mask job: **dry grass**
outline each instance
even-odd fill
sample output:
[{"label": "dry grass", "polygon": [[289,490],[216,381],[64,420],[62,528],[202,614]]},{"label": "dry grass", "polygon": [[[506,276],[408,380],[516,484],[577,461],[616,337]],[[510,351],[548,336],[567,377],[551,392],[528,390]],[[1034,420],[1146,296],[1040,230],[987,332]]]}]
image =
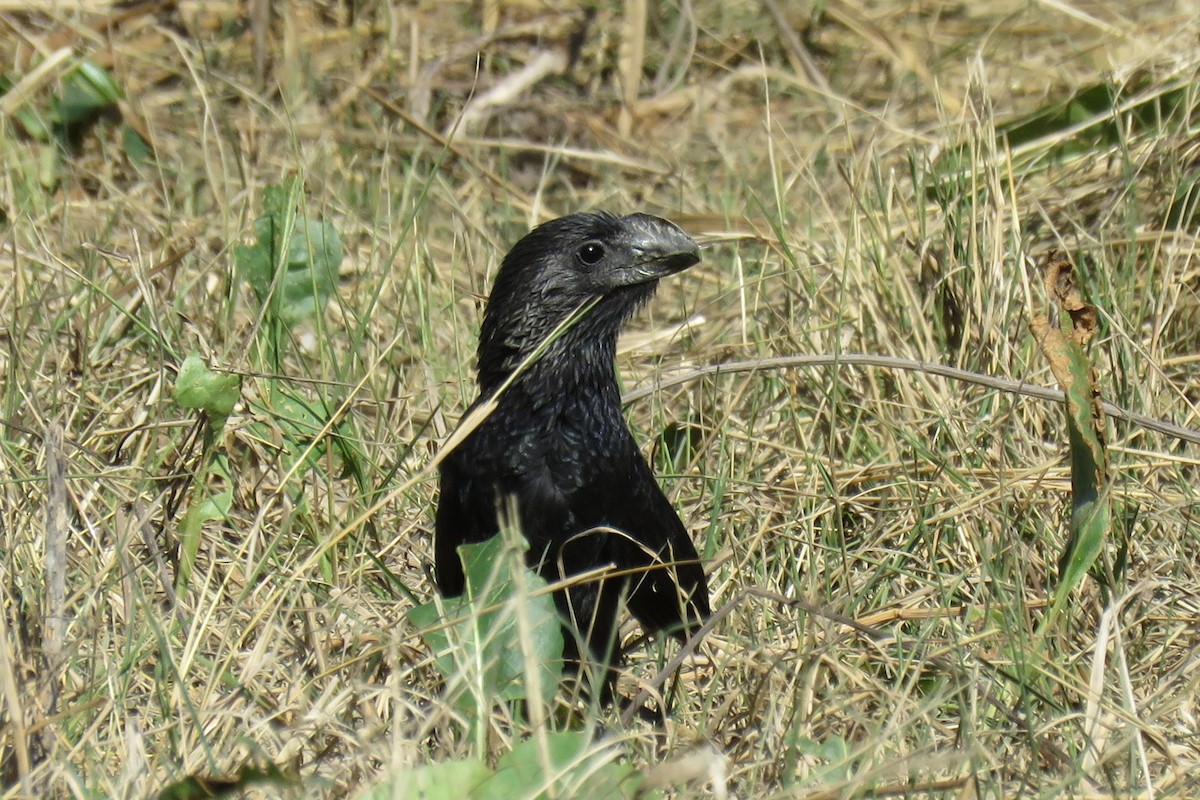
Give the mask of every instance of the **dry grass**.
[{"label": "dry grass", "polygon": [[[1044,385],[1052,382],[1026,328],[1044,299],[1029,265],[1052,246],[1072,253],[1105,332],[1093,349],[1107,399],[1136,412],[1197,428],[1198,230],[1167,224],[1176,190],[1197,175],[1197,17],[1175,2],[820,3],[811,17],[782,4],[601,4],[589,19],[560,3],[405,4],[285,2],[241,19],[245,3],[151,3],[124,14],[109,3],[0,5],[4,69],[42,109],[73,59],[39,77],[34,68],[65,46],[110,69],[125,93],[124,117],[155,144],[154,166],[126,158],[116,125],[102,121],[48,178],[54,150],[20,135],[12,117],[0,118],[0,337],[0,695],[0,766],[7,797],[144,797],[188,774],[227,775],[246,762],[273,762],[301,777],[294,796],[351,797],[400,767],[502,753],[514,731],[496,723],[484,751],[439,697],[439,678],[404,614],[434,592],[426,576],[435,481],[417,477],[472,395],[470,368],[480,308],[501,253],[532,221],[588,207],[659,212],[712,241],[703,266],[671,281],[639,324],[620,366],[631,390],[683,368],[787,354],[860,352],[904,356]],[[1063,411],[1053,404],[916,372],[844,367],[733,373],[674,385],[630,405],[631,422],[710,563],[715,605],[734,604],[689,664],[665,735],[603,715],[630,762],[685,797],[718,791],[659,770],[706,746],[723,756],[733,797],[1200,795],[1200,580],[1195,447],[1123,422],[1111,429],[1114,518],[1129,531],[1129,562],[1109,611],[1089,580],[1061,625],[1042,624],[1070,514]],[[348,247],[340,295],[268,374],[253,295],[234,273],[232,248],[249,238],[264,186],[303,177],[310,214],[334,221]],[[180,523],[202,455],[195,415],[170,401],[174,369],[191,350],[246,379],[210,481],[234,493],[228,518],[206,524],[193,577],[176,591]],[[1080,150],[1058,134],[1005,150],[994,127],[1107,77],[1144,95],[1181,97],[1175,117],[1140,123]],[[314,408],[324,427],[298,433],[283,420],[278,386]],[[652,646],[635,655],[632,674],[648,679],[671,650]],[[694,429],[696,447],[671,453],[660,435],[670,424]],[[962,144],[964,171],[943,185],[936,156]],[[55,563],[56,529],[65,531],[65,567]],[[643,42],[626,16],[649,15]]]}]

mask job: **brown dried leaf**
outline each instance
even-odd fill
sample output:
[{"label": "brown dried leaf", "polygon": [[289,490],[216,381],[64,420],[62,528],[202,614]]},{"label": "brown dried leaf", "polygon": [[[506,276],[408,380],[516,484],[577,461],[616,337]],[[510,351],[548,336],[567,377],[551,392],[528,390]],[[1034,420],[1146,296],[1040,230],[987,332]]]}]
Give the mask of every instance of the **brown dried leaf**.
[{"label": "brown dried leaf", "polygon": [[[1066,392],[1069,407],[1074,400],[1086,397],[1093,428],[1100,447],[1106,446],[1105,417],[1096,371],[1078,348],[1083,348],[1095,335],[1098,329],[1098,317],[1095,307],[1083,301],[1072,262],[1059,251],[1050,251],[1042,265],[1044,283],[1051,303],[1051,310],[1046,316],[1034,319],[1029,326],[1060,386]],[[1055,307],[1068,315],[1071,325],[1070,330],[1062,330],[1062,315],[1054,313]]]},{"label": "brown dried leaf", "polygon": [[[1083,301],[1079,288],[1078,280],[1072,263],[1060,252],[1055,250],[1047,254],[1043,267],[1044,283],[1051,303],[1069,315],[1072,323],[1072,330],[1066,334],[1073,341],[1082,346],[1086,345],[1094,336],[1098,328],[1098,319],[1095,307]],[[1051,316],[1049,322],[1052,327],[1059,327],[1057,319]]]}]

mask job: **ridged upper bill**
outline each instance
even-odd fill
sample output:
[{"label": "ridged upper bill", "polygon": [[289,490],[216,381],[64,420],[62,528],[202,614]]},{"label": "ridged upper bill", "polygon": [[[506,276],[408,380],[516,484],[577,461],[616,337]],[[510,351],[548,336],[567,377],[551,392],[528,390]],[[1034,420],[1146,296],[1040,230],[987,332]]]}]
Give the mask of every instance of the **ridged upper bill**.
[{"label": "ridged upper bill", "polygon": [[691,236],[669,221],[650,215],[638,213],[623,218],[626,243],[636,255],[635,262],[631,264],[625,277],[627,285],[652,281],[679,272],[696,264],[701,260],[699,248]]}]

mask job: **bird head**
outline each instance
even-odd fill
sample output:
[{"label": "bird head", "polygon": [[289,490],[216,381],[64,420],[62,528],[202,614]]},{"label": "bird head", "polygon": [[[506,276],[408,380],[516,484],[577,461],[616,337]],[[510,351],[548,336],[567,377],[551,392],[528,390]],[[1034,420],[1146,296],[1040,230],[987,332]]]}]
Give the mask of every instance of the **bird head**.
[{"label": "bird head", "polygon": [[561,355],[580,350],[571,365],[583,358],[596,363],[611,374],[611,362],[619,329],[634,311],[652,296],[659,280],[700,262],[699,248],[693,239],[676,225],[657,217],[641,213],[620,217],[601,212],[574,214],[544,223],[522,238],[504,258],[489,297],[479,343],[479,375],[482,388],[506,376],[576,310],[591,304],[585,316],[554,345]]}]

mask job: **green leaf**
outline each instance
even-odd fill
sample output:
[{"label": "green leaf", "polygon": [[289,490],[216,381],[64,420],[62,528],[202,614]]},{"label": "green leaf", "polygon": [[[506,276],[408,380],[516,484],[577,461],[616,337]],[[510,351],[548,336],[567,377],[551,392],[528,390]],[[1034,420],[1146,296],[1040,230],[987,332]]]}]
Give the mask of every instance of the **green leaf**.
[{"label": "green leaf", "polygon": [[270,315],[289,327],[313,316],[321,310],[336,290],[344,246],[332,223],[306,218],[295,213],[293,198],[298,193],[294,182],[282,187],[269,187],[264,193],[264,215],[255,221],[256,241],[254,245],[241,245],[235,248],[235,262],[240,273],[251,285],[260,302],[266,305]]},{"label": "green leaf", "polygon": [[660,797],[658,792],[641,792],[642,777],[633,767],[617,761],[619,753],[612,745],[598,745],[588,732],[570,731],[533,737],[518,744],[497,761],[494,774],[479,758],[422,766],[406,770],[358,795],[356,800],[386,800],[398,796],[420,800],[535,800],[553,797],[585,797],[589,800],[622,800],[635,797],[644,800]]},{"label": "green leaf", "polygon": [[1117,122],[1110,114],[1118,103],[1118,87],[1106,82],[1085,87],[1064,99],[1052,102],[1028,114],[996,127],[996,133],[1009,147],[1016,148],[1039,139],[1071,134],[1064,144],[1075,150],[1097,141],[1112,142],[1118,138]]},{"label": "green leaf", "polygon": [[1066,551],[1066,557],[1060,566],[1060,583],[1056,590],[1055,607],[1059,606],[1060,599],[1065,599],[1079,583],[1100,557],[1111,528],[1110,510],[1107,498],[1098,498],[1077,504],[1072,510],[1070,544]]},{"label": "green leaf", "polygon": [[324,439],[312,446],[315,439],[325,428],[330,414],[325,403],[320,400],[309,400],[293,393],[282,381],[271,381],[269,387],[269,412],[274,428],[264,424],[262,434],[269,438],[282,437],[281,444],[288,457],[286,465],[289,470],[301,456],[305,456],[305,467],[322,471],[328,442]]},{"label": "green leaf", "polygon": [[237,375],[224,373],[218,374],[210,370],[198,353],[192,353],[182,363],[177,374],[173,390],[173,396],[176,403],[184,408],[202,410],[214,417],[222,420],[230,415],[240,396],[241,377]]},{"label": "green leaf", "polygon": [[[1111,147],[1130,137],[1143,136],[1160,138],[1167,132],[1190,130],[1195,112],[1191,98],[1195,88],[1187,80],[1165,85],[1155,82],[1149,74],[1140,74],[1124,82],[1104,81],[1081,87],[1067,96],[1055,99],[1027,113],[995,126],[996,149],[1014,153],[1014,167],[1020,175],[1067,156],[1084,155]],[[933,197],[949,189],[962,190],[973,183],[965,178],[976,168],[977,156],[970,141],[949,146],[933,164],[934,181],[927,192]]]},{"label": "green leaf", "polygon": [[176,589],[181,592],[188,587],[202,537],[202,529],[205,522],[227,519],[232,506],[232,491],[226,490],[189,506],[180,523],[179,530],[180,541],[179,570],[176,582]]},{"label": "green leaf", "polygon": [[839,783],[850,779],[853,772],[853,764],[851,760],[851,749],[847,741],[842,737],[834,735],[822,741],[818,741],[807,737],[797,737],[791,744],[796,753],[809,760],[819,762],[809,768],[809,772],[803,781],[803,785],[811,786],[828,783]]},{"label": "green leaf", "polygon": [[[532,656],[539,674],[540,701],[547,703],[554,698],[562,672],[562,626],[552,597],[543,591],[548,584],[525,566],[521,553],[527,546],[522,538],[505,531],[482,543],[464,545],[459,548],[466,579],[466,591],[462,597],[418,606],[409,611],[409,621],[420,629],[422,637],[433,652],[437,666],[448,680],[458,682],[464,675],[476,694],[461,692],[455,698],[460,708],[469,713],[481,704],[528,698],[529,686],[517,615],[524,612],[532,641]],[[521,574],[526,592],[519,593],[514,575]],[[508,544],[510,538],[520,542]]]},{"label": "green leaf", "polygon": [[1178,185],[1165,215],[1163,227],[1169,229],[1187,231],[1193,230],[1200,218],[1200,170],[1185,179]]},{"label": "green leaf", "polygon": [[1068,434],[1071,467],[1072,509],[1070,537],[1060,568],[1060,581],[1055,593],[1055,611],[1076,588],[1101,554],[1110,526],[1108,498],[1101,484],[1106,469],[1104,443],[1099,439],[1096,423],[1092,416],[1091,379],[1091,362],[1082,348],[1072,342],[1066,350],[1075,381],[1066,390]]},{"label": "green leaf", "polygon": [[[24,129],[24,133],[31,138],[44,143],[49,142],[53,134],[50,125],[44,121],[35,109],[28,105],[23,105],[11,111],[11,118],[17,122]],[[16,83],[7,73],[0,73],[0,97],[8,93]]]},{"label": "green leaf", "polygon": [[[1072,511],[1068,541],[1059,561],[1059,577],[1050,611],[1043,622],[1046,627],[1058,619],[1074,591],[1103,554],[1108,543],[1111,519],[1107,474],[1106,427],[1097,376],[1084,347],[1098,332],[1098,316],[1095,308],[1083,300],[1073,264],[1060,254],[1050,253],[1043,266],[1043,277],[1052,307],[1044,317],[1035,317],[1030,327],[1059,384],[1064,389],[1070,463]],[[1102,592],[1116,589],[1109,583],[1110,560],[1097,576]]]},{"label": "green leaf", "polygon": [[266,784],[282,788],[299,785],[298,779],[285,774],[272,763],[261,767],[246,764],[233,777],[207,777],[193,775],[167,786],[156,795],[156,800],[211,800],[215,798],[235,797],[253,785]]},{"label": "green leaf", "polygon": [[665,454],[668,460],[668,464],[673,467],[687,464],[695,455],[702,445],[705,433],[702,426],[689,422],[671,422],[664,429],[659,438],[658,445]]},{"label": "green leaf", "polygon": [[122,94],[114,79],[108,71],[89,61],[83,61],[65,79],[62,95],[55,104],[58,124],[66,128],[92,120],[101,112],[115,106],[121,98]]},{"label": "green leaf", "polygon": [[77,67],[72,76],[80,91],[88,94],[99,105],[109,106],[114,105],[124,96],[114,78],[108,71],[92,62],[83,60]]},{"label": "green leaf", "polygon": [[131,126],[127,124],[122,127],[122,146],[128,158],[132,161],[139,164],[145,164],[151,161],[155,154],[152,146]]},{"label": "green leaf", "polygon": [[478,798],[498,798],[586,797],[590,800],[614,800],[637,796],[641,776],[628,765],[615,762],[618,752],[612,747],[597,745],[589,733],[578,731],[566,731],[531,738],[519,744],[497,761],[495,775],[476,793]]},{"label": "green leaf", "polygon": [[477,793],[480,786],[492,775],[487,766],[478,758],[420,766],[405,770],[391,779],[375,786],[357,796],[357,800],[391,800],[397,796],[415,800],[458,800],[482,796]]},{"label": "green leaf", "polygon": [[269,393],[272,416],[282,429],[286,438],[291,442],[307,445],[324,427],[327,417],[315,411],[310,403],[288,391],[281,381],[271,381]]}]

